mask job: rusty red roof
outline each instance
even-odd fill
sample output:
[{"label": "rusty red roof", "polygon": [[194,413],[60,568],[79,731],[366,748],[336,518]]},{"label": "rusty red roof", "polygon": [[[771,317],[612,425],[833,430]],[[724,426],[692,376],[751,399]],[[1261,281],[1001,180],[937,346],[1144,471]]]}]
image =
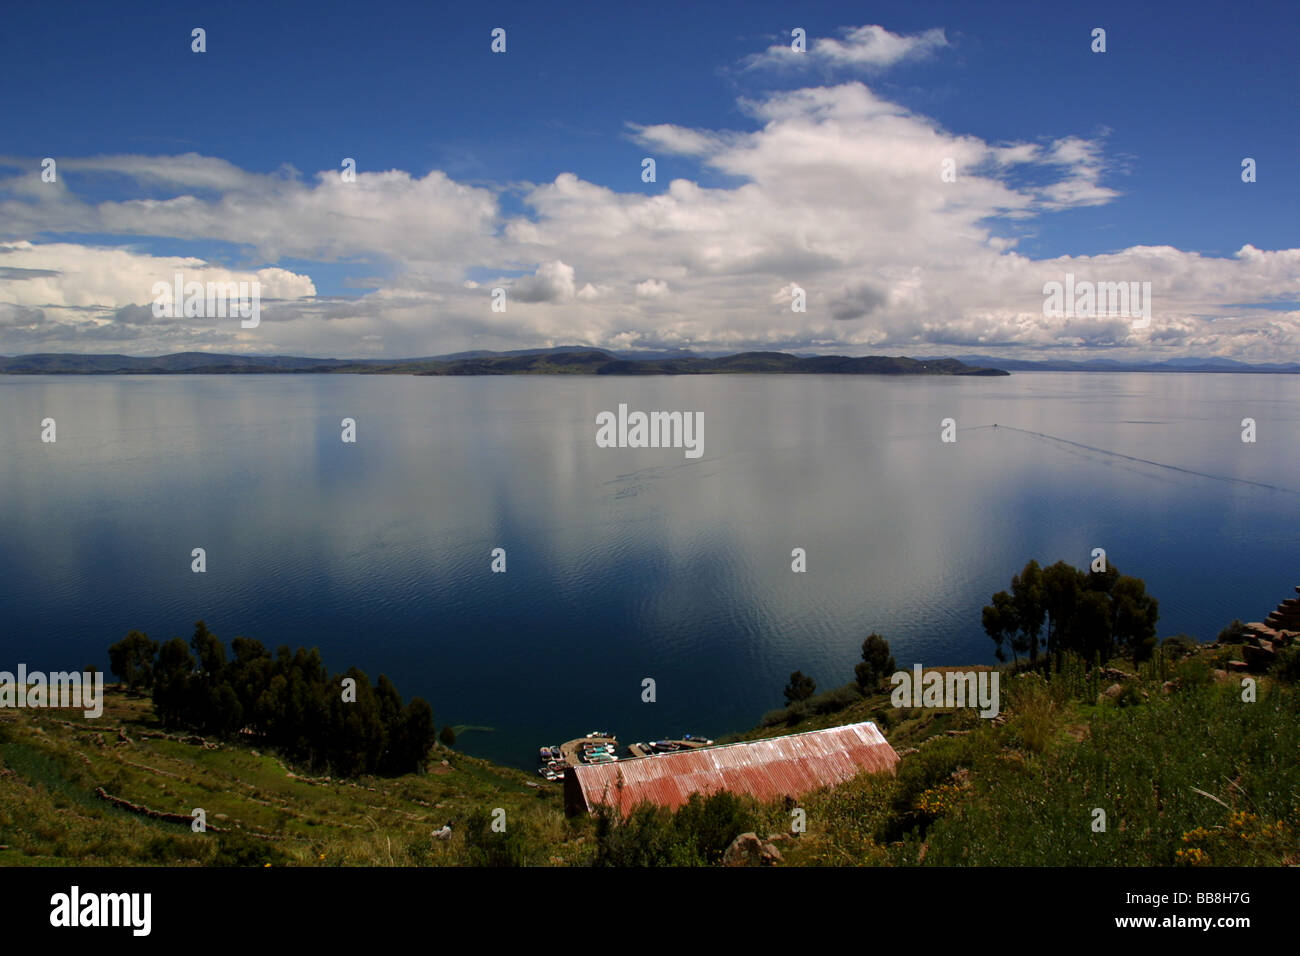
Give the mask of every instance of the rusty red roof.
[{"label": "rusty red roof", "polygon": [[706,794],[723,790],[751,795],[762,801],[801,794],[850,779],[862,771],[892,772],[899,757],[872,722],[860,723],[779,737],[624,760],[615,763],[570,767],[565,774],[566,803],[572,813],[593,809],[600,804],[617,806],[624,815],[642,801],[673,808],[683,805],[694,791]]}]

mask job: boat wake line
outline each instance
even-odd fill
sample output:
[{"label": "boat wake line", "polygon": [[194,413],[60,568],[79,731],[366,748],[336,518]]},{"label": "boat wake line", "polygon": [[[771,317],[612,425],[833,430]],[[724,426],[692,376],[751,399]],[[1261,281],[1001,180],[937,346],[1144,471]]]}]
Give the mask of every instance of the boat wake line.
[{"label": "boat wake line", "polygon": [[1069,446],[1112,458],[1120,459],[1219,482],[1245,485],[1288,494],[1300,495],[1300,490],[1251,480],[1212,474],[1130,455],[1077,442],[1057,436],[1012,426],[996,425],[972,426],[961,430],[966,431],[994,429],[1018,432],[1033,437]]}]

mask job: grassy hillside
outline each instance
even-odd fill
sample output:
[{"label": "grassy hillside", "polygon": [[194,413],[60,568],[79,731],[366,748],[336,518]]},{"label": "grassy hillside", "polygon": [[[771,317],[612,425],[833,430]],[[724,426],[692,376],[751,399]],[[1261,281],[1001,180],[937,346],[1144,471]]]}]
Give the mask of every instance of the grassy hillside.
[{"label": "grassy hillside", "polygon": [[[556,863],[574,848],[567,840],[559,786],[534,782],[524,773],[439,748],[427,774],[345,781],[298,775],[275,756],[251,748],[165,734],[154,719],[150,702],[109,687],[104,716],[91,721],[72,711],[0,710],[0,865],[122,864],[355,865],[399,865],[467,862],[464,825],[475,810],[504,808],[511,827],[534,833],[554,848]],[[193,834],[189,823],[156,819],[118,806],[96,795],[98,790],[148,810],[188,817],[196,806],[205,809],[209,832]],[[451,821],[454,836],[450,841],[432,840],[431,833]]]},{"label": "grassy hillside", "polygon": [[[785,865],[1300,865],[1300,717],[1293,662],[1276,677],[1257,675],[1257,700],[1243,701],[1242,675],[1224,669],[1240,649],[1210,644],[1179,660],[1163,651],[1138,667],[1118,660],[1107,673],[1068,664],[1053,675],[1002,672],[1002,715],[983,721],[970,710],[894,709],[886,695],[863,696],[846,687],[769,716],[743,740],[876,719],[901,756],[897,777],[869,775],[798,799],[808,828],[777,843]],[[547,865],[715,863],[734,836],[750,829],[765,837],[790,830],[792,807],[780,801],[765,805],[722,795],[676,814],[647,811],[626,822],[564,818],[560,787],[449,750],[437,749],[428,774],[343,781],[300,776],[274,756],[248,747],[161,735],[148,702],[112,690],[102,719],[89,722],[66,711],[0,711],[0,865],[116,864],[345,865]],[[100,790],[139,808],[180,815],[179,822],[153,818],[104,800]],[[185,820],[194,806],[206,809],[209,833],[193,834]],[[506,810],[506,833],[491,830],[493,809]],[[454,836],[443,842],[431,833],[450,821]],[[1097,809],[1105,811],[1105,831],[1096,831]]]}]

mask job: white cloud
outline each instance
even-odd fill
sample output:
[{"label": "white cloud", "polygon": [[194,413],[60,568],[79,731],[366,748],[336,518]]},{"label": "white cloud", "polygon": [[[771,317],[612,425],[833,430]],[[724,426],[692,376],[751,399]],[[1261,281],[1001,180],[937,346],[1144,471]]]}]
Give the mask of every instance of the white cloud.
[{"label": "white cloud", "polygon": [[[144,352],[196,347],[319,355],[426,355],[466,348],[512,348],[569,343],[611,347],[779,348],[930,354],[958,350],[1105,348],[1112,354],[1200,354],[1277,361],[1300,357],[1300,312],[1244,309],[1238,303],[1300,299],[1300,250],[1243,248],[1232,258],[1214,258],[1168,246],[1137,246],[1104,255],[1035,260],[1017,251],[1018,237],[1036,220],[1065,209],[1111,203],[1118,194],[1106,185],[1106,140],[1076,134],[1008,143],[952,132],[857,81],[773,92],[741,100],[745,129],[699,129],[667,123],[628,124],[635,141],[649,150],[686,157],[723,185],[704,185],[679,175],[649,193],[590,182],[570,170],[522,189],[523,213],[504,214],[497,189],[458,183],[442,172],[360,171],[352,184],[328,169],[309,179],[288,168],[272,174],[249,172],[212,157],[108,157],[60,160],[61,181],[44,190],[31,172],[0,181],[0,235],[17,241],[0,244],[0,351],[121,349]],[[143,321],[150,287],[179,267],[215,280],[257,277],[269,299],[260,329]],[[1071,320],[1044,318],[1042,286],[1070,271],[1081,280],[1152,282],[1153,321],[1147,330],[1109,319]],[[857,28],[815,55],[834,63],[886,65],[942,46],[924,33],[901,46],[877,28]],[[62,240],[65,233],[104,233],[131,242],[146,237],[229,243],[246,270],[201,260]],[[322,297],[302,269],[282,269],[285,258],[358,261],[356,281],[374,292]],[[104,173],[136,180],[147,198],[90,203],[83,182]],[[507,313],[491,312],[489,291],[497,285],[509,288]],[[807,313],[790,311],[794,284],[807,292]],[[947,158],[957,167],[956,183],[940,176]]]},{"label": "white cloud", "polygon": [[921,59],[948,45],[945,32],[937,28],[910,36],[893,33],[877,24],[841,29],[842,38],[808,38],[807,51],[800,53],[793,51],[791,38],[770,47],[762,53],[752,55],[743,61],[742,67],[747,70],[761,69],[850,68],[877,70],[888,68],[906,60]]},{"label": "white cloud", "polygon": [[575,295],[574,268],[558,260],[541,263],[533,276],[528,276],[518,279],[510,286],[509,297],[515,301],[531,303],[558,303],[573,299]]},{"label": "white cloud", "polygon": [[658,279],[651,278],[636,284],[635,289],[635,293],[638,298],[648,299],[661,298],[669,294],[669,287],[667,283]]}]

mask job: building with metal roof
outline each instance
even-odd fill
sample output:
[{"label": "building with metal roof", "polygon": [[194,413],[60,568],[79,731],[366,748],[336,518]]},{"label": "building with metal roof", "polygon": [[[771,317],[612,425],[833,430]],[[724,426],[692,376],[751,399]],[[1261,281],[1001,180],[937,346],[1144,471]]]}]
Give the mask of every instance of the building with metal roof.
[{"label": "building with metal roof", "polygon": [[673,809],[686,803],[692,793],[708,794],[725,790],[766,801],[787,796],[796,797],[825,786],[843,782],[864,771],[893,772],[899,756],[871,721],[772,738],[622,760],[614,763],[568,767],[564,781],[566,810],[572,814],[594,811],[599,804],[618,808],[625,816],[642,801]]}]

